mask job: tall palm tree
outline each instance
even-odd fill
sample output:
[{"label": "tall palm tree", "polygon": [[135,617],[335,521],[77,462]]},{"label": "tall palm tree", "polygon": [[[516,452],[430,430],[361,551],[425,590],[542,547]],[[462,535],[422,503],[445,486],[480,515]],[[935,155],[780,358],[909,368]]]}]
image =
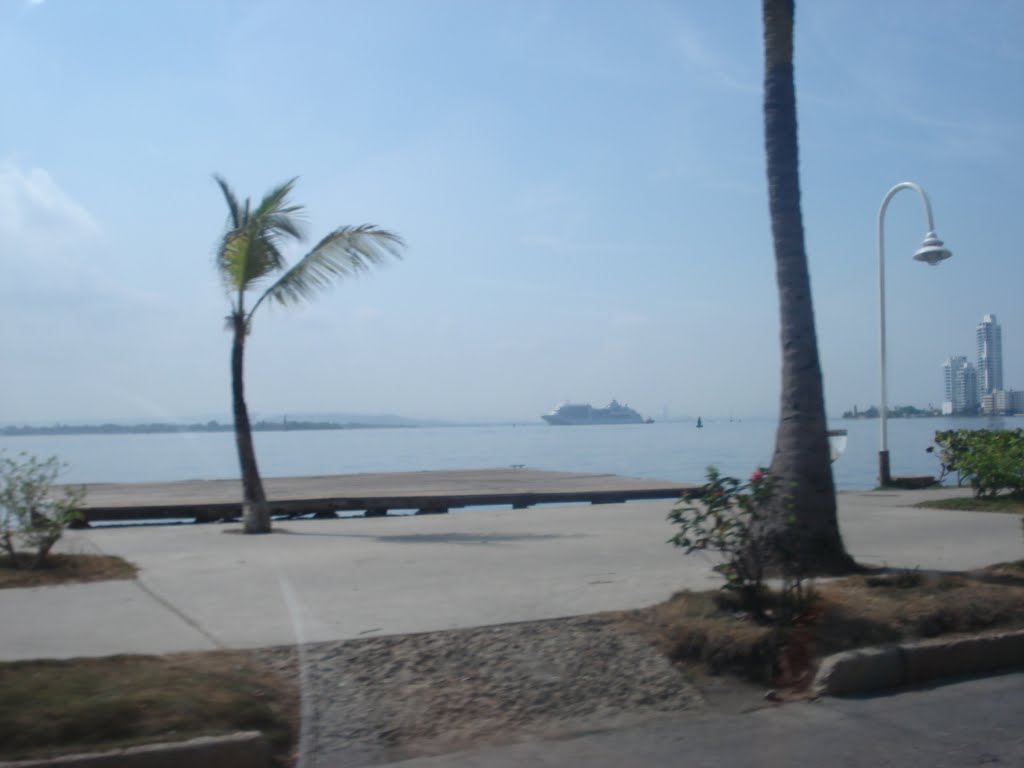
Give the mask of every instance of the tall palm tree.
[{"label": "tall palm tree", "polygon": [[771,471],[788,499],[787,508],[779,513],[795,516],[807,552],[817,570],[837,572],[850,569],[855,564],[846,552],[838,526],[835,492],[828,442],[821,371],[803,229],[800,200],[796,106],[793,61],[794,0],[762,0],[765,66],[764,85],[764,118],[769,200],[780,305],[781,344],[783,365],[780,413]]},{"label": "tall palm tree", "polygon": [[[302,241],[302,206],[291,202],[289,196],[297,179],[292,179],[270,190],[254,208],[249,198],[240,201],[224,178],[214,175],[229,209],[227,226],[217,249],[216,264],[232,307],[226,325],[233,334],[231,362],[232,396],[235,433],[243,486],[243,520],[245,533],[268,533],[271,529],[270,511],[257,465],[248,411],[244,395],[244,352],[254,313],[268,299],[286,306],[310,299],[334,280],[350,276],[382,262],[389,256],[399,257],[403,241],[398,235],[371,225],[339,227],[328,234],[297,262],[289,266],[280,250],[287,241]],[[246,304],[246,297],[253,289],[263,289],[249,308]]]}]

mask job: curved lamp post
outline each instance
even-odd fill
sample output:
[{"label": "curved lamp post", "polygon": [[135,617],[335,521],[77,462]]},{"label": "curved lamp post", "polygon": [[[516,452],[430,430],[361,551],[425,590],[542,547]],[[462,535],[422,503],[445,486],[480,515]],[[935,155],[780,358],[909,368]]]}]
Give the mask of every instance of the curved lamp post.
[{"label": "curved lamp post", "polygon": [[912,189],[918,192],[924,204],[927,220],[927,233],[921,246],[915,253],[913,258],[933,266],[952,256],[951,251],[944,247],[943,242],[936,236],[931,206],[928,196],[920,186],[912,182],[903,182],[894,186],[886,195],[880,207],[878,218],[879,291],[880,299],[880,342],[881,364],[880,446],[879,459],[879,483],[884,486],[891,483],[891,478],[887,434],[886,340],[884,253],[884,238],[883,233],[885,212],[891,199],[901,190]]}]

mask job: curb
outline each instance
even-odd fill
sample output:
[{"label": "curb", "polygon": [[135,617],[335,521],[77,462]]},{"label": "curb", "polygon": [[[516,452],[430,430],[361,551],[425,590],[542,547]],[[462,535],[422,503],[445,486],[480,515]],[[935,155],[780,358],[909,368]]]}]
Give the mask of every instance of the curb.
[{"label": "curb", "polygon": [[229,735],[212,737],[201,737],[179,742],[154,744],[96,753],[68,755],[59,757],[9,762],[0,762],[0,768],[178,768],[183,765],[192,768],[265,768],[270,765],[269,747],[262,734],[258,732],[238,732]]},{"label": "curb", "polygon": [[980,635],[964,636],[911,643],[864,648],[832,655],[822,660],[811,688],[816,695],[840,696],[862,694],[874,691],[924,683],[937,679],[995,672],[1024,666],[1024,630]]}]

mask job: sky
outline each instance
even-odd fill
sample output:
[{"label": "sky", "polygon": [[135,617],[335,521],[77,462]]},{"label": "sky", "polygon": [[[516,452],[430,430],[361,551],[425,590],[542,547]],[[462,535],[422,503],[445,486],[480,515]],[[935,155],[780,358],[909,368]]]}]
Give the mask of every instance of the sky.
[{"label": "sky", "polygon": [[[230,413],[228,305],[212,259],[227,213],[211,174],[223,174],[241,197],[255,197],[295,175],[311,241],[340,225],[372,223],[401,234],[408,244],[402,260],[333,287],[306,307],[261,307],[248,343],[246,381],[250,409],[259,413],[396,413],[425,419],[534,421],[564,400],[602,404],[616,397],[646,415],[770,417],[777,413],[780,377],[779,326],[763,152],[761,6],[753,0],[520,0],[512,4],[466,0],[0,0],[0,371],[0,422],[175,421]],[[937,231],[955,256],[935,268],[911,260],[926,231],[922,202],[911,190],[894,197],[885,220],[890,404],[938,405],[943,397],[941,364],[953,353],[975,358],[975,326],[990,312],[1002,323],[1006,387],[1024,388],[1024,261],[1020,217],[1024,200],[1024,4],[1017,0],[816,0],[797,7],[795,55],[804,221],[828,414],[879,402],[877,220],[882,198],[898,181],[917,181],[931,196]]]}]

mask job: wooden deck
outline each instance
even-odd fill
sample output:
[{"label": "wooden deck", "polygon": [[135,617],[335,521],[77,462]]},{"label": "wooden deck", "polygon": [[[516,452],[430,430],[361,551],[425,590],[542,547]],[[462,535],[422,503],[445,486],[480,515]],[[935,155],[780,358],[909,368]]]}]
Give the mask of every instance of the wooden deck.
[{"label": "wooden deck", "polygon": [[[408,472],[279,478],[264,478],[264,486],[274,514],[293,516],[312,514],[330,517],[339,511],[365,511],[366,516],[383,516],[390,510],[414,510],[418,513],[441,513],[453,508],[482,505],[510,505],[517,509],[543,503],[619,503],[630,500],[675,498],[698,489],[696,485],[600,474],[554,472],[517,468]],[[241,514],[241,483],[236,480],[201,480],[176,482],[86,485],[85,518],[90,522],[159,519],[193,518],[198,522],[235,518]]]}]

